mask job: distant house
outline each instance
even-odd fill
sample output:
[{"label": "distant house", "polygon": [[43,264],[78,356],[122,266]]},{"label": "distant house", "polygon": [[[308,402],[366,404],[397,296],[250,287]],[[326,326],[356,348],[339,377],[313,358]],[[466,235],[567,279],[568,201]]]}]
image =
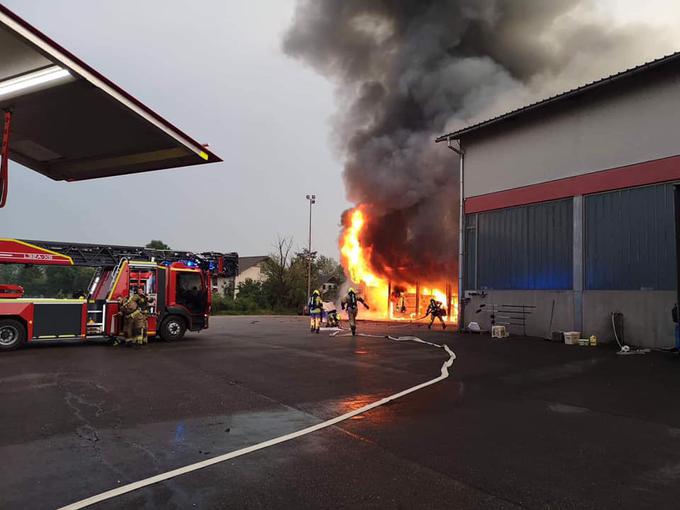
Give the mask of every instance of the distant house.
[{"label": "distant house", "polygon": [[250,279],[257,282],[261,282],[267,279],[262,270],[262,264],[270,258],[266,256],[254,256],[250,257],[239,257],[239,274],[235,277],[212,276],[212,292],[224,295],[230,294],[235,296],[238,292],[237,289],[239,283]]},{"label": "distant house", "polygon": [[235,286],[235,277],[215,276],[214,274],[212,277],[212,292],[215,294],[219,294],[224,296],[232,293]]},{"label": "distant house", "polygon": [[234,295],[238,294],[238,287],[239,283],[244,282],[249,279],[255,282],[264,282],[267,278],[263,270],[264,263],[270,258],[267,256],[252,256],[248,257],[239,257],[239,274],[236,276],[234,284]]},{"label": "distant house", "polygon": [[321,284],[321,294],[324,295],[330,292],[337,290],[340,282],[336,276],[332,276],[327,279]]}]

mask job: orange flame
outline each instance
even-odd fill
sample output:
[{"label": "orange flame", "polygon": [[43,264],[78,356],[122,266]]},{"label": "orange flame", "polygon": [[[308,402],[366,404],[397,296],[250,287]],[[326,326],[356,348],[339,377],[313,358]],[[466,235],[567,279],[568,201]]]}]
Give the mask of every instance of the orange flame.
[{"label": "orange flame", "polygon": [[[371,249],[363,249],[360,240],[360,235],[365,224],[364,214],[359,206],[351,212],[350,221],[344,233],[341,250],[343,265],[348,271],[352,282],[362,285],[371,307],[370,313],[365,314],[373,318],[386,318],[390,315],[386,303],[389,286],[389,282],[377,276],[371,271],[369,261]],[[378,296],[384,296],[381,300]]]},{"label": "orange flame", "polygon": [[[421,319],[431,298],[451,307],[449,314],[444,320],[456,321],[458,316],[456,298],[452,295],[450,303],[447,297],[447,293],[433,285],[416,286],[392,281],[397,286],[406,289],[401,304],[397,305],[397,299],[390,295],[391,284],[389,280],[376,274],[371,265],[372,247],[363,247],[361,241],[361,235],[366,223],[366,213],[361,205],[350,211],[349,220],[341,239],[341,247],[342,262],[352,282],[361,287],[361,292],[371,306],[370,312],[362,312],[362,317],[383,320],[414,320]],[[406,295],[410,299],[406,307]],[[401,312],[403,308],[407,308],[405,312]]]}]

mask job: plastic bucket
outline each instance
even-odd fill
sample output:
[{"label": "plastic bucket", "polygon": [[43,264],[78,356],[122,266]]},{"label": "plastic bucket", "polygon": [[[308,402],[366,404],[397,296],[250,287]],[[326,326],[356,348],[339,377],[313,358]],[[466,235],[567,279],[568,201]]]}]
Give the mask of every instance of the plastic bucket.
[{"label": "plastic bucket", "polygon": [[578,345],[580,337],[580,332],[578,331],[567,331],[569,332],[564,332],[564,340],[565,344],[570,345]]}]

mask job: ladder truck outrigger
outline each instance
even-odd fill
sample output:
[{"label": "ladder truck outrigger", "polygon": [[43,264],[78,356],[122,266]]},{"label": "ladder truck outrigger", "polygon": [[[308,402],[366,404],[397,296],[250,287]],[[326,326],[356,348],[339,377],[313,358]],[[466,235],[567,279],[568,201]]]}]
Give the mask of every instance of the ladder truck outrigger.
[{"label": "ladder truck outrigger", "polygon": [[119,299],[131,295],[139,285],[153,298],[148,319],[148,336],[158,336],[167,341],[181,339],[187,331],[199,331],[208,328],[212,297],[212,277],[234,277],[238,271],[238,255],[234,253],[198,253],[137,247],[8,239],[0,239],[0,264],[9,264],[71,266],[87,266],[96,268],[87,290],[73,299],[57,299],[24,297],[24,289],[19,285],[0,284],[0,350],[13,350],[28,342],[68,339],[113,338],[122,334],[122,318],[119,312]]}]

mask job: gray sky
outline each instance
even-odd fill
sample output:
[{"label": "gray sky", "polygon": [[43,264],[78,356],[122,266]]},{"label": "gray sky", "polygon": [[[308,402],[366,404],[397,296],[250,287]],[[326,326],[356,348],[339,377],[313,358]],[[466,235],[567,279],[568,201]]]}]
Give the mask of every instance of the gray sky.
[{"label": "gray sky", "polygon": [[[11,164],[9,204],[0,214],[1,235],[18,238],[138,244],[158,237],[173,247],[195,250],[237,250],[241,255],[268,254],[277,235],[293,236],[296,246],[306,245],[308,217],[307,193],[316,193],[319,202],[314,206],[314,246],[323,253],[336,257],[340,213],[350,205],[345,201],[340,159],[333,155],[329,137],[329,118],[335,109],[331,84],[281,53],[279,40],[293,13],[293,0],[246,1],[204,0],[197,2],[161,0],[117,0],[94,2],[90,0],[3,0],[4,4],[200,142],[209,144],[225,163],[75,183],[56,182],[16,164]],[[138,212],[132,222],[111,222],[111,211],[134,207],[125,197],[129,190],[145,193],[149,208]]]},{"label": "gray sky", "polygon": [[[314,249],[337,258],[337,239],[340,213],[348,206],[341,177],[342,161],[333,151],[330,135],[330,119],[335,109],[332,85],[299,63],[284,56],[280,49],[280,37],[291,20],[294,0],[203,0],[197,3],[178,0],[3,0],[4,4],[200,142],[208,143],[225,163],[76,183],[55,182],[15,164],[11,165],[9,205],[0,212],[1,235],[10,237],[126,244],[143,244],[152,238],[161,239],[173,247],[194,250],[236,250],[242,255],[268,254],[277,235],[294,237],[296,247],[307,245],[307,193],[317,193],[318,202],[314,210]],[[680,27],[680,8],[676,0],[597,0],[612,22],[644,21],[669,27]],[[137,207],[125,199],[130,189],[146,194],[148,208],[135,214],[135,220],[111,222],[111,211]],[[668,52],[680,48],[680,37],[668,43]]]}]

